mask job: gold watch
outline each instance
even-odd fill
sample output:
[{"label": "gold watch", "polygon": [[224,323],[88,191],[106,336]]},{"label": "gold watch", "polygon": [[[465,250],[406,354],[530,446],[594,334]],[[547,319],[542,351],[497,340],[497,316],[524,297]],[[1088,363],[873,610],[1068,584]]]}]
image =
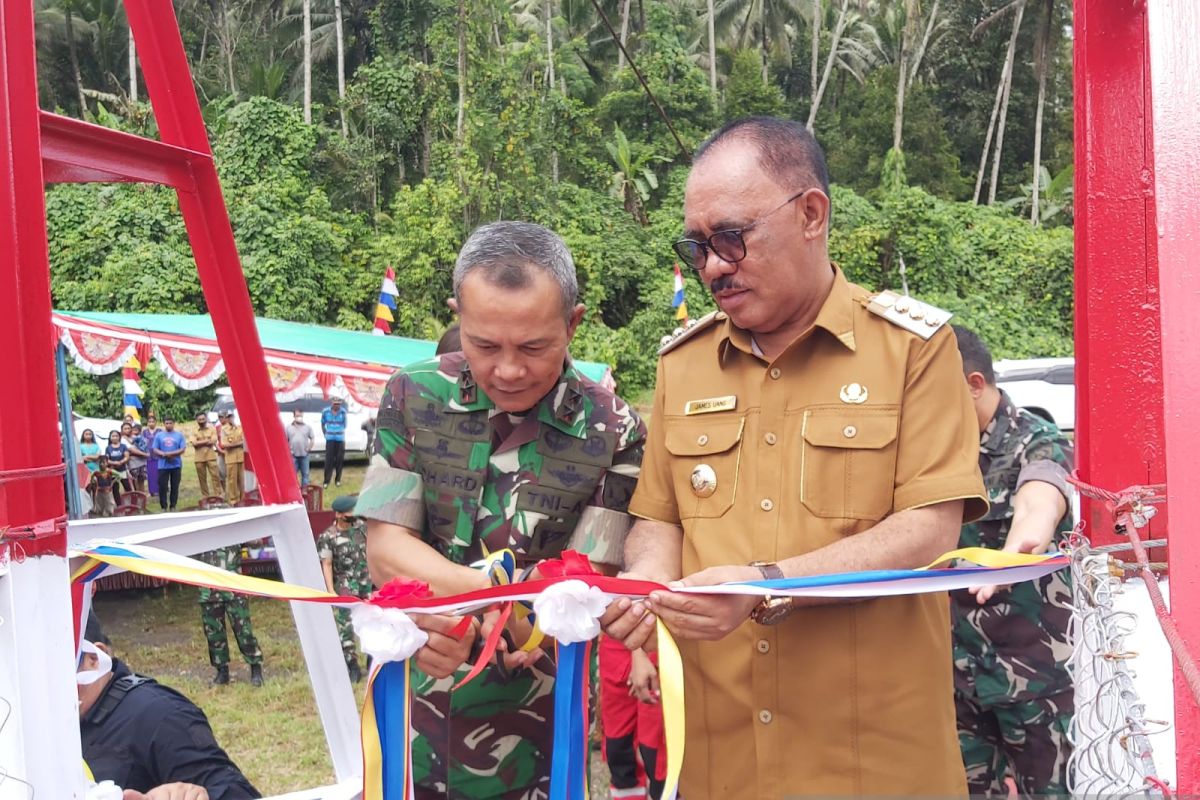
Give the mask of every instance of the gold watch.
[{"label": "gold watch", "polygon": [[[751,610],[750,617],[755,623],[766,626],[777,624],[792,614],[795,609],[793,598],[789,596],[777,597],[766,594],[761,601]],[[749,565],[759,569],[764,579],[768,580],[785,578],[782,571],[775,562],[763,562],[755,561]]]}]

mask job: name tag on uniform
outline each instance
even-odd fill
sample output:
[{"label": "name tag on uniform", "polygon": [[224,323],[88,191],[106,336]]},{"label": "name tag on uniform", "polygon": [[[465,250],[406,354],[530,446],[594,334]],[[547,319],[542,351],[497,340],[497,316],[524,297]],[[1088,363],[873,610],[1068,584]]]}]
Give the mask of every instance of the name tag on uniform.
[{"label": "name tag on uniform", "polygon": [[728,396],[688,401],[685,406],[685,415],[693,415],[709,413],[732,410],[736,409],[736,396]]}]

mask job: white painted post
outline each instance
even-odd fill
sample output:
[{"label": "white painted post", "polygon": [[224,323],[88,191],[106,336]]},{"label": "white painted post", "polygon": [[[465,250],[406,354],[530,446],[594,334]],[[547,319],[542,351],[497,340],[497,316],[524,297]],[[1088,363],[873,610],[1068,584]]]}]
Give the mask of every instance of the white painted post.
[{"label": "white painted post", "polygon": [[[0,566],[0,718],[9,717],[0,730],[0,775],[8,774],[0,783],[0,799],[51,798],[55,800],[83,800],[85,789],[79,730],[78,701],[75,679],[75,655],[67,559],[46,555],[9,563],[7,575]],[[33,786],[33,793],[20,780]]]}]

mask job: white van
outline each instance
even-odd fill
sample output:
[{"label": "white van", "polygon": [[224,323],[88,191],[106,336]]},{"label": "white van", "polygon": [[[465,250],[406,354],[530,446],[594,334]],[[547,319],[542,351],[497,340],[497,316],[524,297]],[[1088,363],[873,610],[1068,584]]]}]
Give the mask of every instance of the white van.
[{"label": "white van", "polygon": [[[312,428],[314,435],[313,455],[319,455],[325,452],[325,439],[320,425],[322,411],[330,407],[331,400],[316,392],[290,400],[277,400],[279,407],[279,418],[284,427],[292,423],[294,410],[299,409],[303,412],[305,422]],[[370,443],[367,423],[375,417],[375,409],[366,409],[351,399],[343,399],[343,406],[347,414],[347,421],[345,435],[347,455],[354,453],[366,454]],[[227,386],[216,389],[217,397],[209,416],[213,425],[218,421],[218,413],[222,411],[236,411],[231,390]]]}]

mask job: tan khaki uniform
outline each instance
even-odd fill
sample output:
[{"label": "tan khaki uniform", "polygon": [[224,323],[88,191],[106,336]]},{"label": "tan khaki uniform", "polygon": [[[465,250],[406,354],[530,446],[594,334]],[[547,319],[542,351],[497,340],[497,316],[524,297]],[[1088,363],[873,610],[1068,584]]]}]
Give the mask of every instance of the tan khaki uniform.
[{"label": "tan khaki uniform", "polygon": [[222,489],[217,468],[217,432],[211,427],[198,428],[188,439],[194,448],[194,460],[202,497],[222,495]]},{"label": "tan khaki uniform", "polygon": [[222,445],[224,450],[226,466],[226,500],[233,505],[240,501],[243,493],[244,479],[243,463],[244,459],[244,435],[241,427],[232,423],[224,423],[221,432]]},{"label": "tan khaki uniform", "polygon": [[[867,311],[868,292],[847,282],[840,270],[812,329],[770,364],[754,354],[749,334],[732,326],[722,313],[700,325],[660,359],[654,409],[640,482],[630,507],[631,514],[683,526],[683,575],[711,566],[780,560],[809,552],[868,529],[892,512],[963,498],[967,521],[987,510],[978,462],[978,432],[954,337],[947,326],[926,340]],[[682,793],[689,800],[773,800],[800,795],[964,795],[967,787],[956,735],[947,595],[938,593],[801,609],[776,627],[747,622],[720,642],[680,642],[685,666],[687,733]],[[694,490],[691,475],[700,464],[709,466],[717,484],[710,496],[702,479]]]}]

